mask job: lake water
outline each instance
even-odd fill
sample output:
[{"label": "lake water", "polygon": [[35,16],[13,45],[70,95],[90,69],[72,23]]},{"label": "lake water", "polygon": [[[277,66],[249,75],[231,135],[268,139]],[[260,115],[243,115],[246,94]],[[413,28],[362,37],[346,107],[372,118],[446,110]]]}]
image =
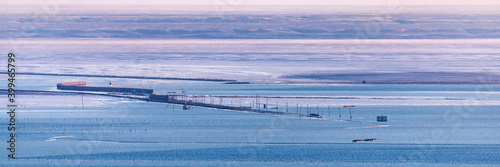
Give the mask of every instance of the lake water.
[{"label": "lake water", "polygon": [[[182,110],[182,106],[97,95],[47,94],[17,92],[16,137],[16,161],[0,157],[0,166],[158,166],[166,165],[175,166],[500,166],[500,79],[500,47],[499,33],[498,6],[438,6],[407,6],[390,3],[385,6],[322,6],[287,6],[236,7],[240,5],[172,7],[141,5],[127,6],[57,5],[46,8],[41,4],[28,6],[8,5],[3,12],[0,48],[2,54],[13,52],[16,56],[16,73],[33,72],[42,73],[227,79],[252,82],[247,85],[231,85],[212,82],[24,75],[16,75],[16,90],[33,90],[56,91],[57,82],[87,81],[89,86],[107,86],[111,80],[116,84],[112,87],[152,88],[158,94],[186,91],[187,98],[226,105],[260,107],[265,103],[270,109],[284,112],[313,113],[321,115],[323,119],[301,118],[194,107],[189,110]],[[470,85],[360,84],[364,79],[369,83],[466,83],[479,83]],[[8,114],[0,114],[0,123],[6,126],[10,120]],[[7,86],[7,75],[0,75],[0,84]],[[7,128],[0,128],[3,140],[8,138]],[[388,122],[377,122],[376,117],[387,116]],[[378,139],[359,143],[352,140]],[[4,94],[0,99],[7,103],[7,98]],[[0,109],[7,111],[5,105]]]},{"label": "lake water", "polygon": [[[258,95],[262,103],[267,96],[308,97],[351,97],[351,99],[315,99],[299,100],[291,98],[269,98],[269,104],[279,103],[279,110],[284,112],[285,102],[289,103],[289,112],[297,112],[294,104],[301,104],[303,113],[307,104],[313,113],[321,112],[325,119],[311,119],[193,107],[189,110],[182,110],[182,106],[92,95],[55,95],[49,96],[20,94],[17,118],[16,164],[25,165],[51,164],[55,165],[110,166],[118,165],[145,166],[171,165],[176,166],[292,166],[316,165],[321,166],[495,166],[499,164],[500,146],[499,140],[500,116],[497,111],[500,106],[499,85],[291,85],[269,84],[245,85],[230,85],[207,82],[143,80],[132,79],[40,76],[20,75],[17,81],[20,85],[18,89],[45,90],[55,90],[55,83],[71,81],[86,81],[91,85],[104,86],[111,80],[119,87],[153,88],[157,94],[184,90],[189,95]],[[355,143],[351,140],[375,138],[379,141]],[[389,122],[376,122],[377,115],[386,115]],[[357,105],[352,109],[352,120],[345,105]],[[13,160],[1,159],[0,164],[5,165]],[[2,114],[3,125],[7,123],[7,114]],[[253,100],[242,98],[234,98],[245,103]],[[223,103],[229,105],[230,100],[226,99]],[[2,133],[6,134],[6,129],[2,127]]]}]

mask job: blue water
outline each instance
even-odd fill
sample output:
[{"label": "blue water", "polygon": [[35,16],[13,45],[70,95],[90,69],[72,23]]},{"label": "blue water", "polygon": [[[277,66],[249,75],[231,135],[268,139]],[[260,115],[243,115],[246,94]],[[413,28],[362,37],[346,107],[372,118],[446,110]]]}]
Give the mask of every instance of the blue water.
[{"label": "blue water", "polygon": [[[325,119],[312,119],[211,109],[195,107],[189,110],[182,110],[181,106],[91,95],[82,97],[86,100],[106,99],[96,103],[88,103],[83,110],[78,102],[71,101],[73,96],[49,96],[63,103],[75,103],[75,107],[48,103],[36,104],[37,97],[19,95],[18,99],[24,99],[25,104],[18,108],[17,121],[18,127],[17,131],[16,164],[30,166],[42,164],[59,165],[103,166],[157,166],[162,165],[185,166],[302,166],[308,165],[331,166],[498,166],[499,162],[500,115],[498,111],[500,104],[486,105],[470,105],[465,102],[461,105],[444,103],[440,105],[405,105],[401,104],[381,105],[359,105],[352,109],[352,119],[349,118],[349,109],[340,108],[341,118],[338,112],[339,106],[332,105],[328,115],[326,105],[320,105],[319,110]],[[129,87],[150,87],[159,93],[184,89],[187,94],[301,96],[339,96],[346,95],[399,97],[403,96],[448,97],[453,98],[494,100],[499,98],[495,92],[500,89],[500,85],[226,85],[207,82],[203,84],[189,81],[172,82],[150,80],[146,81],[130,79],[113,79],[118,86]],[[29,85],[21,85],[19,89],[55,90],[55,83],[84,80],[94,85],[106,85],[110,80],[99,78],[67,77],[63,80],[56,77],[27,76],[18,83],[38,83],[37,86]],[[367,139],[375,137],[378,141],[359,143],[351,143],[355,139]],[[387,115],[389,122],[375,122],[378,115]],[[0,159],[2,165],[12,164],[12,160]],[[7,114],[2,114],[2,125],[7,123]],[[311,107],[312,112],[318,112],[313,101]],[[290,112],[296,112],[294,107],[290,107]],[[2,127],[2,134],[6,134],[6,129]]]},{"label": "blue water", "polygon": [[498,163],[499,146],[478,146],[460,145],[456,146],[444,145],[408,145],[346,144],[316,144],[294,145],[259,145],[241,146],[229,144],[215,148],[171,150],[139,151],[134,151],[122,153],[103,153],[80,155],[60,155],[36,157],[29,157],[36,161],[43,161],[47,159],[54,161],[54,159],[86,159],[91,162],[97,160],[119,159],[118,164],[124,165],[123,160],[143,160],[142,165],[157,165],[170,162],[177,162],[181,162],[192,165],[205,165],[209,159],[211,165],[216,165],[213,161],[217,160],[221,166],[233,162],[239,165],[249,165],[256,162],[264,164],[281,166],[287,164],[296,164],[293,166],[300,166],[300,164],[324,164],[337,165],[341,162],[347,164],[351,163],[355,164],[358,163],[379,164],[382,166],[392,164],[409,164],[407,163],[438,165],[493,165]]},{"label": "blue water", "polygon": [[48,76],[34,76],[26,75],[19,79],[18,89],[39,90],[57,90],[54,85],[64,82],[87,81],[89,86],[109,86],[110,80],[115,83],[114,87],[129,87],[153,89],[155,94],[168,94],[168,92],[180,92],[183,90],[190,95],[239,95],[280,96],[435,96],[455,98],[478,99],[500,99],[500,85],[439,85],[417,84],[412,85],[396,84],[379,84],[341,85],[335,84],[329,85],[325,84],[311,85],[260,84],[241,85],[235,84],[225,84],[217,82],[184,81],[150,80],[111,78],[73,77],[66,77]]}]

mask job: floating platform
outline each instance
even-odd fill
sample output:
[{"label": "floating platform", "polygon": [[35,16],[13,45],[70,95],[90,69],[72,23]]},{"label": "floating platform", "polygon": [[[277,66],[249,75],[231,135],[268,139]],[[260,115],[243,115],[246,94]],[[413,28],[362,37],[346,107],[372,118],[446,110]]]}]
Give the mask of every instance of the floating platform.
[{"label": "floating platform", "polygon": [[377,116],[377,122],[387,122],[387,116]]}]

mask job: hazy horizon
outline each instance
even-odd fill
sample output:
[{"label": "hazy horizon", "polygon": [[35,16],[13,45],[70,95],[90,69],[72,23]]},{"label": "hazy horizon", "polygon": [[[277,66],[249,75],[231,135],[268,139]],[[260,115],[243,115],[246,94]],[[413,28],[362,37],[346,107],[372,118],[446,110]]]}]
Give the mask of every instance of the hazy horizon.
[{"label": "hazy horizon", "polygon": [[[180,4],[191,5],[203,5],[224,4],[224,3],[232,5],[354,5],[385,5],[389,4],[410,5],[445,5],[449,4],[468,5],[477,5],[475,4],[491,5],[493,4],[500,5],[500,1],[490,0],[479,0],[475,1],[461,0],[442,0],[438,1],[432,0],[421,0],[417,2],[409,0],[338,0],[334,1],[322,0],[276,0],[272,1],[262,0],[254,0],[250,1],[238,0],[187,0],[179,1],[171,0],[167,1],[155,0],[112,0],[108,1],[90,0],[76,0],[71,1],[55,1],[50,4],[118,4],[116,3],[125,4],[156,4],[176,5]],[[40,4],[40,1],[32,0],[22,0],[16,1],[0,2],[0,4]]]}]

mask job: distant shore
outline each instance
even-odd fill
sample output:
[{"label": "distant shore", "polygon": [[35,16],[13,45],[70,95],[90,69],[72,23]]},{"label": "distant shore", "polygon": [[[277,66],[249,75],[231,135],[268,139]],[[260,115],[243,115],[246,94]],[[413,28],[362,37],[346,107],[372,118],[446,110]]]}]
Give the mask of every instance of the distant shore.
[{"label": "distant shore", "polygon": [[[236,82],[236,80],[220,79],[199,78],[187,78],[167,77],[158,77],[138,76],[127,76],[107,75],[101,75],[81,74],[61,74],[41,73],[35,73],[27,72],[21,73],[19,72],[15,74],[26,75],[39,75],[58,76],[67,76],[86,77],[93,77],[112,78],[120,78],[139,79],[149,79],[168,80],[183,80],[202,81],[222,82]],[[8,74],[5,72],[0,72],[0,74]]]},{"label": "distant shore", "polygon": [[346,84],[500,84],[500,74],[490,73],[457,72],[408,72],[404,73],[312,73],[304,74],[284,75],[277,78],[286,80],[285,83],[319,83]]},{"label": "distant shore", "polygon": [[[500,74],[490,73],[455,72],[407,72],[405,73],[313,73],[301,74],[283,75],[265,82],[240,82],[243,84],[271,84],[269,83],[278,84],[434,84],[438,85],[453,84],[471,85],[488,84],[500,84]],[[199,78],[152,77],[142,76],[128,76],[106,75],[74,74],[63,74],[41,73],[36,73],[26,72],[24,73],[16,73],[20,75],[36,75],[59,76],[86,77],[111,78],[147,79],[166,80],[177,80],[200,81],[220,82],[231,83],[241,83],[237,80],[227,79]],[[5,72],[0,72],[1,74],[5,74]]]}]

